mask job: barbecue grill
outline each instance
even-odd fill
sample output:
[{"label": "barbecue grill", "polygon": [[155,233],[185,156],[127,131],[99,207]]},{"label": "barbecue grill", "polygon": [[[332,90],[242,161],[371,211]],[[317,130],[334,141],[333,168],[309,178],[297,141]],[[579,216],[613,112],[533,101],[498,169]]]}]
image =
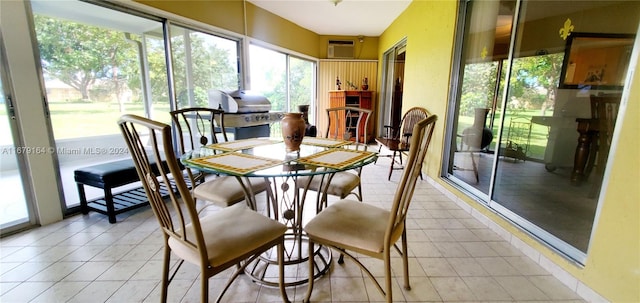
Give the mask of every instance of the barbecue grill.
[{"label": "barbecue grill", "polygon": [[225,127],[228,134],[233,134],[235,139],[243,139],[270,136],[270,124],[276,122],[280,122],[284,113],[271,111],[271,103],[267,98],[260,94],[247,90],[238,90],[231,92],[226,92],[219,90],[212,90],[208,92],[209,106],[213,108],[220,108],[225,111],[224,120]]}]

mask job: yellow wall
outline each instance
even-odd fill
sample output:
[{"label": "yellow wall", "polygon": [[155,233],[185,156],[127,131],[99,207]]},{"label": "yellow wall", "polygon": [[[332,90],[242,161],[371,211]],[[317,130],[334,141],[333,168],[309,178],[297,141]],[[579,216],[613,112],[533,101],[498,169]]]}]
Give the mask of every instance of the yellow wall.
[{"label": "yellow wall", "polygon": [[363,42],[359,42],[358,36],[332,36],[320,35],[319,52],[319,57],[317,58],[325,59],[327,58],[328,46],[328,40],[350,40],[354,41],[354,59],[367,60],[378,60],[378,37],[363,37]]},{"label": "yellow wall", "polygon": [[134,0],[134,1],[168,12],[187,18],[228,30],[240,34],[244,33],[243,12],[243,2],[235,0],[227,1],[217,0],[219,1],[210,1],[162,0]]},{"label": "yellow wall", "polygon": [[[378,54],[381,59],[383,53],[403,38],[407,36],[407,57],[404,88],[403,111],[413,106],[423,106],[439,116],[428,158],[427,169],[429,176],[450,190],[467,203],[494,221],[570,273],[582,283],[612,302],[640,302],[640,185],[640,150],[638,142],[640,131],[640,73],[636,73],[630,92],[629,102],[623,122],[616,152],[612,154],[614,160],[604,200],[600,202],[601,209],[584,269],[579,267],[552,251],[466,196],[440,179],[440,164],[442,160],[445,119],[452,55],[455,21],[457,13],[457,1],[413,1],[406,11],[388,28],[380,38]],[[635,66],[640,66],[639,60]]]},{"label": "yellow wall", "polygon": [[[378,53],[381,62],[378,74],[381,75],[383,53],[395,45],[403,38],[407,37],[406,59],[403,89],[403,112],[414,106],[422,106],[439,116],[430,148],[428,152],[426,170],[435,180],[439,174],[443,147],[443,139],[448,93],[449,74],[451,66],[451,56],[453,49],[453,36],[455,28],[456,8],[456,1],[413,1],[407,9],[388,27],[380,38]],[[380,75],[377,83],[381,83]],[[380,92],[380,86],[376,89]]]},{"label": "yellow wall", "polygon": [[244,34],[244,8],[246,4],[247,32],[248,36],[268,43],[313,57],[319,58],[320,40],[317,34],[288,21],[250,3],[237,0],[223,1],[225,0],[207,1],[134,0],[134,1],[168,12],[240,34]]}]

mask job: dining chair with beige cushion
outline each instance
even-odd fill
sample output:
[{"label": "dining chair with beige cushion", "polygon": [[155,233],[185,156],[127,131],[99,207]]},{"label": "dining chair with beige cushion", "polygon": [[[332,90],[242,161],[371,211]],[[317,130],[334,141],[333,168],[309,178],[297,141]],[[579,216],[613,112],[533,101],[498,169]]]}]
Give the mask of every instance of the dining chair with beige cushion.
[{"label": "dining chair with beige cushion", "polygon": [[[179,155],[195,150],[207,145],[228,141],[224,123],[224,111],[210,108],[190,107],[169,112],[177,132],[177,143]],[[216,205],[226,207],[245,200],[245,191],[240,182],[233,176],[212,176],[200,171],[195,172],[187,167],[187,172],[194,185],[193,194],[195,198],[211,202]],[[272,201],[268,182],[261,178],[252,178],[248,181],[253,195],[267,191],[267,202]],[[256,208],[255,204],[250,207]]]},{"label": "dining chair with beige cushion", "polygon": [[[372,112],[372,110],[354,107],[335,107],[326,109],[328,121],[325,137],[338,140],[350,140],[354,143],[343,148],[352,148],[358,150],[366,150],[367,146],[369,122]],[[350,195],[354,195],[358,200],[362,201],[361,175],[362,171],[362,167],[353,170],[339,172],[331,176],[325,178],[321,176],[304,176],[299,178],[296,186],[300,189],[305,189],[318,192],[317,199],[317,211],[327,206],[327,195],[338,196],[341,200]]]},{"label": "dining chair with beige cushion", "polygon": [[[393,301],[392,292],[391,247],[395,247],[403,259],[404,288],[409,290],[408,254],[407,245],[406,220],[415,187],[432,135],[437,116],[431,114],[428,118],[416,123],[412,131],[411,141],[409,153],[403,173],[395,193],[391,209],[384,209],[370,204],[352,200],[344,199],[332,204],[313,218],[304,226],[304,230],[309,239],[309,254],[314,251],[314,244],[324,245],[336,249],[341,253],[338,263],[343,264],[342,257],[345,255],[352,259],[374,283],[388,303]],[[361,263],[353,253],[383,260],[385,280],[384,289],[365,265]],[[310,275],[308,288],[304,301],[309,302],[313,290],[314,258],[310,258],[308,271]],[[401,243],[401,249],[395,244],[399,239]]]},{"label": "dining chair with beige cushion", "polygon": [[[284,235],[287,229],[285,225],[256,212],[242,203],[210,212],[200,217],[193,197],[184,178],[170,176],[183,176],[183,170],[175,156],[170,126],[159,122],[133,115],[123,115],[118,123],[128,147],[152,209],[160,225],[164,240],[161,300],[166,302],[170,282],[185,261],[197,266],[200,270],[201,302],[208,302],[209,278],[231,267],[238,266],[215,301],[220,300],[231,284],[252,260],[276,247],[279,266],[279,285],[283,301],[288,302],[288,297],[284,288]],[[179,258],[179,262],[170,270],[172,253]],[[154,163],[162,163],[161,159],[166,159],[167,167]],[[167,193],[169,197],[167,202],[163,198]],[[159,176],[153,173],[158,170]]]}]

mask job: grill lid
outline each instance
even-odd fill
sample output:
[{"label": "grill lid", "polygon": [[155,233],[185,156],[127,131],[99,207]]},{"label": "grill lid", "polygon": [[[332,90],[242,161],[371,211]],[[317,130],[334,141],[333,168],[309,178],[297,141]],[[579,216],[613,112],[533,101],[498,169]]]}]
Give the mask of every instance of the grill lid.
[{"label": "grill lid", "polygon": [[227,113],[258,113],[270,111],[271,107],[270,101],[262,95],[248,90],[238,90],[227,93],[219,90],[211,90],[208,92],[209,100],[209,106],[213,108],[222,108]]}]

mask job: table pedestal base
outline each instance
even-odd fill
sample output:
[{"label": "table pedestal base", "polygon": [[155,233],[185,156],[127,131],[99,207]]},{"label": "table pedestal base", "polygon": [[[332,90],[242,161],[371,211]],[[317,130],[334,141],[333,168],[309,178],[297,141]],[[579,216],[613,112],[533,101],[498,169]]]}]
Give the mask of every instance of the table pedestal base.
[{"label": "table pedestal base", "polygon": [[[309,259],[308,252],[308,237],[288,233],[285,237],[285,287],[296,286],[308,283],[308,263]],[[278,266],[276,248],[274,248],[262,255],[246,267],[245,273],[251,276],[252,280],[258,284],[273,287],[278,287]],[[324,246],[314,245],[314,260],[316,268],[314,278],[315,280],[327,273],[330,268],[332,261],[332,253],[330,249]],[[286,277],[290,274],[296,278]],[[298,274],[301,272],[305,274]]]}]

